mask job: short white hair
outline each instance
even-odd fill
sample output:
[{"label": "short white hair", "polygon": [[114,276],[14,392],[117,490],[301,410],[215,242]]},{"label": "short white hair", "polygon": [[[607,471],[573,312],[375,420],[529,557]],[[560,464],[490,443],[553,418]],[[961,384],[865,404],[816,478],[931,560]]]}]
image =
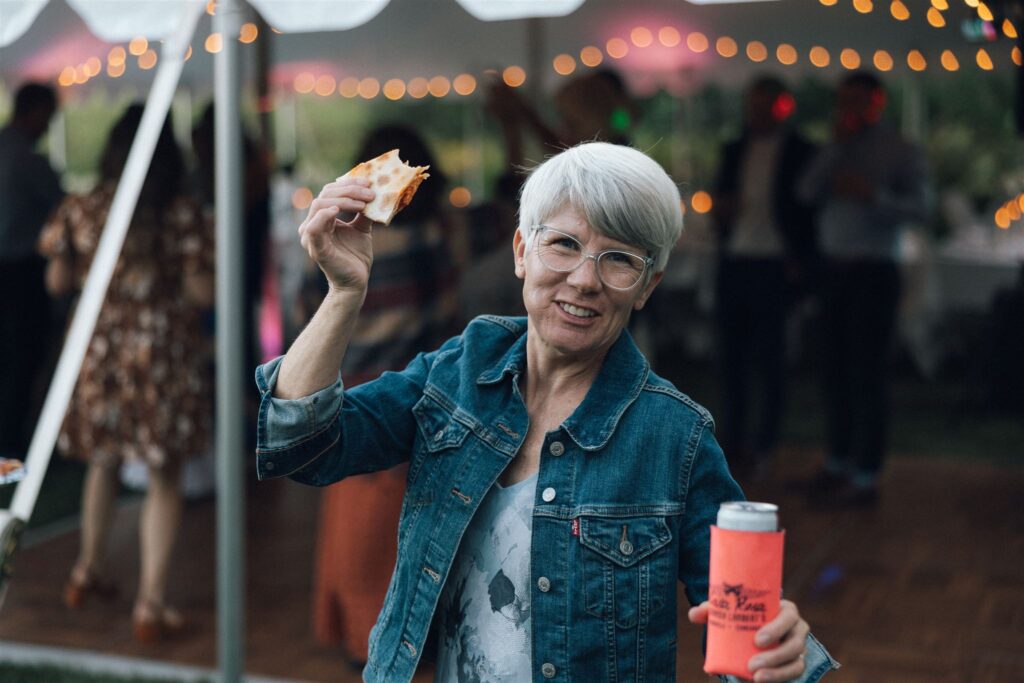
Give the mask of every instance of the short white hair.
[{"label": "short white hair", "polygon": [[591,226],[602,235],[643,249],[654,259],[653,272],[663,272],[671,250],[681,234],[683,223],[680,194],[675,183],[659,164],[645,154],[631,147],[602,142],[588,142],[569,148],[546,160],[532,171],[522,189],[519,210],[519,231],[528,245],[533,239],[532,228],[569,207],[581,212]]}]

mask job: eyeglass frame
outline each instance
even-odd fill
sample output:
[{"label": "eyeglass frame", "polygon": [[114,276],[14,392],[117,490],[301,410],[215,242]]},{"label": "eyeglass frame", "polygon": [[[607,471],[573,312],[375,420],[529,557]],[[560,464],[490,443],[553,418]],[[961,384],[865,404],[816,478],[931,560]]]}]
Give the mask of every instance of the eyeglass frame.
[{"label": "eyeglass frame", "polygon": [[[573,235],[543,224],[536,224],[531,227],[531,232],[539,233],[545,230],[549,230],[565,236],[575,241],[580,247],[580,260],[574,267],[568,270],[560,270],[553,268],[544,261],[540,254],[540,242],[535,237],[534,250],[543,265],[554,272],[569,273],[573,272],[585,263],[587,259],[592,259],[595,264],[595,272],[601,284],[617,291],[630,291],[646,278],[655,261],[652,256],[644,256],[620,249],[608,249],[595,253],[589,253],[584,249],[581,241]],[[644,268],[637,280],[631,285],[625,288],[617,287],[606,282],[601,275],[599,264],[599,259],[607,253],[614,253],[623,254],[640,259],[644,263]]]}]

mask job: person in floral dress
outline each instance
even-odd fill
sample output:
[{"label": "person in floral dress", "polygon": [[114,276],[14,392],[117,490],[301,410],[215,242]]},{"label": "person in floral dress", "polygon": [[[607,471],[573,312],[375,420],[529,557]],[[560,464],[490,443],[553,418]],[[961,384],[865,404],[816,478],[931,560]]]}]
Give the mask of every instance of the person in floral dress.
[{"label": "person in floral dress", "polygon": [[[110,598],[114,593],[105,556],[119,484],[119,467],[126,460],[140,460],[147,465],[149,480],[140,518],[141,575],[133,613],[134,635],[141,641],[152,642],[180,631],[185,623],[180,613],[165,603],[168,569],[181,515],[181,472],[184,459],[203,454],[210,446],[212,414],[212,343],[205,323],[213,301],[213,230],[198,205],[184,194],[184,161],[167,122],[163,128],[138,204],[103,305],[58,442],[60,453],[87,463],[82,502],[81,549],[63,594],[68,607],[79,608],[91,597]],[[49,260],[46,276],[48,289],[56,296],[81,292],[143,111],[141,105],[132,105],[112,129],[102,158],[99,183],[89,195],[67,197],[41,233],[38,250]]]}]

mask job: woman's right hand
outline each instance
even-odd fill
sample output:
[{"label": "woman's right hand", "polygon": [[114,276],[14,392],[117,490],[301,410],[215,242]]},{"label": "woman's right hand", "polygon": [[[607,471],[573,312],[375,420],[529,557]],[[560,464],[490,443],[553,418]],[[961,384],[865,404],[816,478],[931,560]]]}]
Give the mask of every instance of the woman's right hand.
[{"label": "woman's right hand", "polygon": [[[337,180],[324,186],[317,198],[313,200],[306,218],[298,229],[302,246],[325,274],[332,292],[365,292],[373,259],[371,230],[373,223],[360,213],[375,196],[367,180],[346,178]],[[356,213],[350,221],[341,220],[340,215]]]}]

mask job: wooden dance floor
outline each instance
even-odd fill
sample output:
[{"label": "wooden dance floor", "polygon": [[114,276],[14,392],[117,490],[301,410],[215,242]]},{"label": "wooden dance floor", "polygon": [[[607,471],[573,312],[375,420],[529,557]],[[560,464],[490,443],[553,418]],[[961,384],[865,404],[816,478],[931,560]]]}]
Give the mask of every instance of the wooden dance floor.
[{"label": "wooden dance floor", "polygon": [[[1024,680],[1024,469],[942,461],[922,457],[893,459],[885,476],[882,502],[871,511],[810,511],[782,482],[812,472],[818,454],[793,451],[783,454],[780,471],[768,482],[746,487],[751,498],[779,502],[787,532],[786,593],[798,602],[818,636],[845,666],[827,678],[830,683],[1004,683]],[[141,646],[132,640],[129,617],[137,573],[137,502],[119,508],[112,548],[122,595],[111,605],[90,605],[76,613],[63,608],[60,591],[78,546],[74,529],[34,543],[19,554],[12,583],[0,616],[0,640],[8,646],[35,644],[209,668],[216,664],[215,583],[215,506],[210,500],[188,503],[173,569],[170,599],[191,618],[192,628],[183,638],[153,646]],[[281,481],[249,484],[247,507],[247,672],[296,681],[358,681],[339,651],[313,642],[309,619],[311,579],[319,490]],[[700,631],[685,624],[680,635],[679,681],[707,681],[700,669]],[[426,670],[416,680],[432,680]]]}]

